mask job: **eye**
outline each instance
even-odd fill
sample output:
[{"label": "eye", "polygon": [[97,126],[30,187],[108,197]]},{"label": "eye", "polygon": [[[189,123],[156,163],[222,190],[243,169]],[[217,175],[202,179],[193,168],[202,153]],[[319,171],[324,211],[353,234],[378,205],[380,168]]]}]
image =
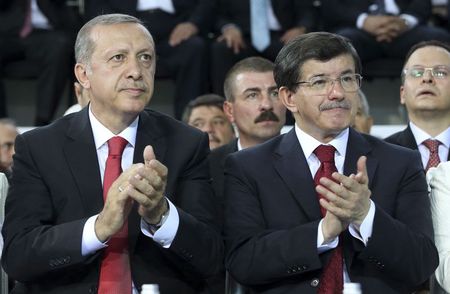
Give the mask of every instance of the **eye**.
[{"label": "eye", "polygon": [[152,60],[152,56],[149,54],[142,54],[140,57],[141,60],[147,62],[148,62]]},{"label": "eye", "polygon": [[250,92],[246,97],[247,99],[252,100],[256,99],[258,97],[258,93],[256,92]]},{"label": "eye", "polygon": [[441,78],[443,78],[447,77],[449,73],[448,69],[444,68],[436,68],[434,69],[433,70],[433,76]]},{"label": "eye", "polygon": [[272,90],[274,91],[270,91],[270,97],[273,98],[278,98],[279,92],[278,94],[278,90]]},{"label": "eye", "polygon": [[110,59],[117,62],[123,61],[125,58],[124,54],[117,54],[115,55]]},{"label": "eye", "polygon": [[410,75],[413,77],[419,78],[417,77],[422,77],[424,73],[424,69],[422,68],[412,68],[410,71]]},{"label": "eye", "polygon": [[325,86],[327,82],[327,79],[321,78],[314,78],[316,79],[311,79],[310,82],[311,87],[316,88],[321,88]]},{"label": "eye", "polygon": [[216,118],[218,119],[214,119],[212,122],[213,125],[216,126],[223,126],[225,123],[225,119],[221,118]]},{"label": "eye", "polygon": [[351,83],[355,82],[356,79],[355,76],[351,75],[345,75],[341,77],[341,81],[345,83]]}]

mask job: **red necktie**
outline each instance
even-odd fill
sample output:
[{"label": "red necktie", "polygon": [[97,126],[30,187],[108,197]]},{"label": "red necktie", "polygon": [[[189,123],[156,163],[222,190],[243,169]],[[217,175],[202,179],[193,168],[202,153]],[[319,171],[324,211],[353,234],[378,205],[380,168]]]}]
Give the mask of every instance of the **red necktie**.
[{"label": "red necktie", "polygon": [[440,141],[431,139],[428,139],[423,142],[423,145],[429,149],[430,153],[428,162],[426,166],[425,171],[429,171],[427,170],[432,167],[436,167],[440,162],[439,154],[438,152],[438,148],[441,143]]},{"label": "red necktie", "polygon": [[[341,241],[333,251],[328,263],[324,268],[318,292],[320,294],[341,294],[343,290],[343,259]],[[319,185],[320,178],[324,177],[332,179],[331,174],[337,171],[334,160],[335,148],[329,145],[319,145],[314,151],[314,153],[318,158],[321,164],[314,177],[315,186]],[[326,210],[321,207],[322,216],[325,216]],[[318,194],[318,199],[323,198],[323,195]]]},{"label": "red necktie", "polygon": [[[131,294],[131,275],[128,250],[128,224],[126,221],[121,230],[111,237],[105,250],[101,266],[99,286],[98,294]],[[127,142],[124,138],[118,136],[111,138],[108,142],[109,151],[104,174],[103,195],[105,202],[110,185],[115,181],[122,171],[121,164],[122,154]]]},{"label": "red necktie", "polygon": [[21,38],[25,38],[26,37],[30,34],[32,30],[31,11],[31,0],[27,0],[26,3],[25,12],[25,16],[24,23],[19,34]]}]

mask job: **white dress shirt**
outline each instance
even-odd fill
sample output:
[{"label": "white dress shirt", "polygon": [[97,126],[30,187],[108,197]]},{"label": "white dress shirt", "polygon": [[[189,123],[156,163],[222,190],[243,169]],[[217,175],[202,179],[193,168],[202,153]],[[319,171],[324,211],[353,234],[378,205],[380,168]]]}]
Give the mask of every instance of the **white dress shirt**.
[{"label": "white dress shirt", "polygon": [[436,279],[439,284],[446,292],[450,293],[450,218],[448,215],[450,211],[450,162],[443,162],[435,168],[431,168],[427,174],[427,178],[431,191],[430,196],[432,217],[435,237],[435,244],[438,250],[440,263],[435,273]]},{"label": "white dress shirt", "polygon": [[168,13],[173,14],[175,13],[175,9],[172,0],[138,0],[137,10],[139,11],[155,9],[160,9]]},{"label": "white dress shirt", "polygon": [[430,150],[422,143],[428,139],[435,139],[440,141],[441,143],[438,148],[438,152],[440,161],[443,162],[447,161],[448,159],[450,144],[450,127],[445,130],[434,138],[432,137],[424,131],[417,127],[414,123],[410,122],[409,124],[419,150],[424,168],[425,168],[428,162],[430,155]]},{"label": "white dress shirt", "polygon": [[31,20],[32,26],[33,28],[42,29],[50,29],[52,28],[47,18],[40,10],[37,4],[36,0],[32,0],[31,3]]},{"label": "white dress shirt", "polygon": [[[395,0],[384,0],[385,4],[385,9],[387,13],[394,15],[399,15],[400,11],[398,6],[395,2]],[[400,14],[400,16],[405,22],[408,28],[409,29],[410,29],[414,27],[418,24],[418,20],[415,16],[407,14]],[[363,13],[358,16],[356,25],[358,29],[362,29],[365,20],[369,14],[367,13]]]},{"label": "white dress shirt", "polygon": [[[303,131],[295,124],[295,132],[305,156],[313,178],[320,166],[320,162],[316,155],[313,152],[318,146],[324,144]],[[360,226],[359,230],[354,224],[350,224],[348,228],[351,235],[361,241],[365,246],[372,234],[374,216],[375,214],[375,205],[370,199],[370,207],[368,213]],[[337,171],[342,174],[344,165],[349,133],[349,129],[348,128],[343,131],[335,138],[326,145],[331,145],[336,149],[335,156],[335,163]],[[323,218],[319,223],[317,235],[317,244],[318,252],[322,253],[337,247],[340,239],[337,237],[330,242],[324,244],[324,238],[322,228]],[[349,276],[344,263],[344,282],[350,282]]]}]

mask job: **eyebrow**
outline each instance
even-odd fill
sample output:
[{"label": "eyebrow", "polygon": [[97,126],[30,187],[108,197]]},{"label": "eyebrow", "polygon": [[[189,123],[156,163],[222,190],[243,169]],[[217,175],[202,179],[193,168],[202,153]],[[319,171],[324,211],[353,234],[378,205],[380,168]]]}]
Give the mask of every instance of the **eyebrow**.
[{"label": "eyebrow", "polygon": [[[351,69],[347,69],[343,71],[341,71],[339,76],[345,75],[346,74],[347,74],[355,72]],[[320,73],[321,74],[316,74],[308,78],[309,79],[316,77],[320,77],[329,76],[328,74]]]},{"label": "eyebrow", "polygon": [[243,91],[243,93],[254,91],[261,92],[261,88],[257,87],[251,87],[253,88],[248,88]]}]

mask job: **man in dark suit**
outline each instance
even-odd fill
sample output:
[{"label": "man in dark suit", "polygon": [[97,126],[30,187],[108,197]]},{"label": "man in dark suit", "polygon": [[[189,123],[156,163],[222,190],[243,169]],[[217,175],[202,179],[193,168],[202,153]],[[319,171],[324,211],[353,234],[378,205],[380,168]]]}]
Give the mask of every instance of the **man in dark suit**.
[{"label": "man in dark suit", "polygon": [[403,59],[411,46],[421,41],[434,39],[449,42],[450,38],[450,33],[441,28],[433,27],[426,25],[431,14],[431,0],[397,0],[393,1],[377,0],[362,0],[358,1],[348,0],[328,0],[322,2],[323,13],[323,17],[327,29],[349,38],[359,54],[363,63],[375,59],[382,57],[386,57],[399,58]]},{"label": "man in dark suit", "polygon": [[[270,30],[270,44],[263,50],[259,50],[252,44],[251,27],[251,0],[218,0],[218,15],[215,25],[215,30],[220,33],[217,42],[212,43],[211,52],[211,79],[213,92],[223,94],[223,85],[227,71],[238,61],[246,57],[258,55],[269,59],[273,61],[283,45],[293,38],[313,29],[314,25],[314,21],[312,1],[280,0],[260,0],[256,2],[267,2],[267,7],[265,12],[268,16],[268,27]],[[267,17],[264,15],[258,15],[258,18]]]},{"label": "man in dark suit", "polygon": [[248,286],[256,293],[341,293],[343,283],[360,283],[363,293],[411,293],[414,288],[430,276],[438,264],[437,252],[432,240],[432,227],[426,181],[417,152],[386,143],[368,135],[363,135],[349,128],[356,111],[361,68],[358,55],[347,39],[334,34],[320,32],[303,35],[285,46],[277,56],[274,72],[281,100],[294,115],[296,125],[292,131],[255,147],[231,154],[226,163],[225,197],[226,201],[225,219],[226,267],[236,280]]},{"label": "man in dark suit", "polygon": [[[90,94],[90,104],[84,110],[64,117],[48,127],[36,129],[17,138],[12,181],[6,206],[6,217],[2,233],[6,241],[1,262],[7,273],[19,282],[17,292],[29,293],[98,293],[112,293],[104,288],[110,285],[130,288],[126,293],[140,291],[142,284],[159,284],[160,293],[198,293],[205,288],[205,278],[216,273],[222,260],[223,244],[216,224],[213,194],[209,183],[208,160],[208,137],[203,133],[156,112],[143,110],[153,94],[155,66],[155,50],[151,35],[138,19],[127,15],[116,14],[100,16],[85,24],[77,36],[75,73],[80,84]],[[120,274],[118,278],[107,279],[113,272],[104,261],[116,257],[122,266],[112,268]],[[112,159],[124,170],[114,181],[111,177]],[[123,154],[113,153],[113,140],[122,142]],[[112,184],[103,190],[104,202],[102,196],[102,184],[107,185]]]},{"label": "man in dark suit", "polygon": [[[36,0],[36,6],[31,6],[31,1],[18,0],[0,2],[0,18],[2,22],[0,29],[0,78],[5,75],[5,66],[13,61],[25,60],[39,68],[36,92],[36,108],[35,125],[39,126],[47,124],[52,120],[62,96],[67,80],[71,77],[70,70],[72,63],[73,42],[79,23],[76,14],[66,5],[66,1],[60,0]],[[0,117],[7,116],[6,97],[0,80]],[[25,26],[27,13],[30,13],[30,26]]]},{"label": "man in dark suit", "polygon": [[157,56],[157,65],[156,78],[170,76],[176,82],[174,102],[174,113],[176,118],[181,120],[183,110],[189,102],[199,96],[208,92],[208,59],[207,44],[204,37],[210,31],[214,9],[215,0],[171,0],[165,1],[167,5],[160,6],[154,1],[145,0],[141,1],[135,0],[130,1],[114,0],[87,1],[86,11],[89,18],[105,13],[123,13],[139,17],[151,31],[155,41]]},{"label": "man in dark suit", "polygon": [[[450,160],[449,148],[450,142],[450,45],[436,41],[426,41],[413,46],[406,57],[405,62],[404,69],[402,73],[402,84],[400,88],[400,102],[405,105],[408,113],[409,123],[407,128],[386,138],[387,142],[417,150],[421,153],[423,167],[427,170],[442,161]],[[434,151],[427,147],[428,143],[433,141],[438,143],[437,150],[438,161],[428,164]]]}]

